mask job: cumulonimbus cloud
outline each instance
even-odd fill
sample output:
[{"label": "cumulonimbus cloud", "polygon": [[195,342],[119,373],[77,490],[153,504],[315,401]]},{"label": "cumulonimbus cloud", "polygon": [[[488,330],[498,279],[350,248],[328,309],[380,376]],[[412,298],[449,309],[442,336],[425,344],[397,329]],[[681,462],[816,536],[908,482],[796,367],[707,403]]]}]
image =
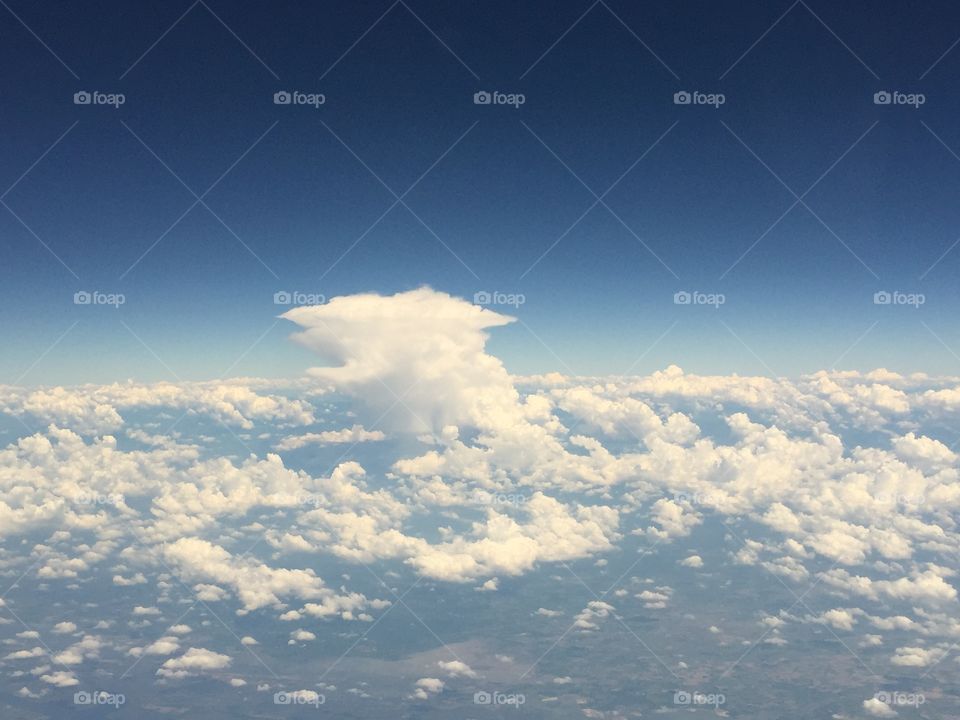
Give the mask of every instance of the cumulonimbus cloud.
[{"label": "cumulonimbus cloud", "polygon": [[281,316],[304,328],[293,339],[334,363],[327,367],[312,368],[309,373],[362,402],[378,426],[417,431],[437,431],[448,425],[471,425],[485,430],[519,415],[519,396],[501,360],[485,352],[486,329],[507,325],[515,319],[426,287],[389,296],[370,293],[335,298],[325,305],[296,307]]}]

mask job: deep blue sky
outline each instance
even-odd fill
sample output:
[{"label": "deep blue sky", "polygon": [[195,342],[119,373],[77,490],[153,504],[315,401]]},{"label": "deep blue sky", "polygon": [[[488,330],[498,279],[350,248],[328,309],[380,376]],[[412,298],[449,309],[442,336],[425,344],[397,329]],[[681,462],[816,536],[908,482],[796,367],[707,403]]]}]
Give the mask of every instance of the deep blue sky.
[{"label": "deep blue sky", "polygon": [[[295,375],[314,360],[285,340],[292,327],[280,322],[237,365],[233,363],[275,323],[277,289],[334,295],[371,290],[390,293],[426,284],[468,298],[481,289],[524,293],[521,323],[496,331],[491,347],[514,372],[644,373],[674,362],[691,371],[794,374],[832,367],[960,374],[957,276],[960,246],[930,268],[960,236],[960,161],[935,137],[960,154],[960,46],[938,59],[960,36],[960,10],[950,3],[750,3],[500,2],[200,3],[10,3],[0,10],[0,148],[4,207],[0,205],[0,382],[34,384],[215,377],[222,374]],[[121,310],[73,305],[78,289],[125,293]],[[525,93],[523,108],[473,105],[473,93],[482,89]],[[272,104],[277,90],[325,93],[328,102],[319,109]],[[725,293],[721,309],[673,305],[678,289]],[[925,293],[921,309],[873,305],[877,290]],[[674,105],[678,89],[726,94],[721,109]],[[879,89],[926,94],[920,109],[873,104]],[[77,90],[124,93],[120,109],[72,104]],[[400,195],[449,150],[415,188],[391,212],[331,269],[336,261],[395,201],[387,187]],[[657,145],[561,241],[530,269],[618,177],[670,129]],[[732,266],[788,208],[836,162],[824,178],[740,262]],[[160,237],[195,201],[219,177],[246,153],[208,195],[196,206],[158,243]],[[176,179],[130,132],[168,164]]]}]

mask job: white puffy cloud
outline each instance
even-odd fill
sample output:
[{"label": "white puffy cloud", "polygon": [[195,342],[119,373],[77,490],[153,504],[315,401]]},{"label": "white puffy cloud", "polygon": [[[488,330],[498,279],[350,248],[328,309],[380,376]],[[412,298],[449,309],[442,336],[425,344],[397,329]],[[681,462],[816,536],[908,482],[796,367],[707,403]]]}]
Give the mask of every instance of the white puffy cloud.
[{"label": "white puffy cloud", "polygon": [[70,687],[79,685],[79,681],[74,674],[68,671],[57,671],[50,673],[41,675],[40,680],[56,687]]},{"label": "white puffy cloud", "polygon": [[158,608],[150,606],[135,606],[132,611],[133,616],[158,616],[163,613]]},{"label": "white puffy cloud", "polygon": [[859,616],[864,615],[863,611],[857,608],[850,609],[844,608],[836,608],[825,612],[816,617],[810,618],[811,621],[820,624],[827,625],[838,630],[852,631],[854,626],[857,622]]},{"label": "white puffy cloud", "polygon": [[445,684],[441,679],[427,677],[416,680],[414,692],[411,697],[422,700],[426,700],[432,695],[438,694],[443,691]]},{"label": "white puffy cloud", "polygon": [[279,450],[291,450],[301,448],[311,444],[322,445],[346,443],[359,443],[384,440],[386,436],[381,430],[367,430],[361,425],[355,425],[350,428],[291,436],[282,439],[275,447]]},{"label": "white puffy cloud", "polygon": [[536,612],[536,614],[541,616],[548,617],[558,617],[564,615],[561,611],[544,608],[540,607]]},{"label": "white puffy cloud", "polygon": [[282,316],[304,328],[294,339],[333,362],[334,366],[313,368],[312,376],[350,394],[390,426],[408,430],[425,431],[440,430],[443,426],[466,424],[486,429],[511,422],[518,415],[519,396],[500,360],[485,352],[486,329],[511,323],[513,319],[427,287],[390,296],[364,294],[334,298],[324,305],[296,307]]},{"label": "white puffy cloud", "polygon": [[212,581],[232,589],[247,612],[268,606],[279,607],[284,606],[281,598],[288,597],[312,601],[303,608],[306,613],[319,616],[337,614],[346,619],[353,619],[355,611],[368,607],[368,600],[361,594],[338,595],[326,586],[312,569],[272,568],[252,558],[236,557],[224,548],[199,538],[182,538],[164,549],[164,557],[181,575],[186,582]]},{"label": "white puffy cloud", "polygon": [[477,673],[471,667],[462,661],[458,660],[450,661],[438,661],[437,666],[451,677],[464,677],[477,678]]},{"label": "white puffy cloud", "polygon": [[27,649],[15,651],[4,656],[4,659],[8,660],[29,659],[41,657],[47,654],[45,649],[39,646],[37,646],[27,650]]},{"label": "white puffy cloud", "polygon": [[955,465],[957,461],[957,455],[946,445],[941,442],[922,435],[918,437],[911,432],[903,436],[894,439],[892,443],[893,448],[898,457],[907,462],[915,464],[928,473]]},{"label": "white puffy cloud", "polygon": [[223,669],[229,666],[232,660],[229,656],[206,649],[191,647],[181,656],[166,660],[156,672],[158,676],[173,679],[180,679],[206,671]]},{"label": "white puffy cloud", "polygon": [[886,703],[875,697],[867,700],[863,701],[863,709],[869,714],[875,717],[888,718],[895,717],[899,714]]},{"label": "white puffy cloud", "polygon": [[646,531],[653,537],[663,539],[688,536],[695,525],[700,524],[701,520],[697,513],[682,504],[666,498],[661,498],[655,502],[651,510],[651,518],[660,526],[656,528],[650,528]]},{"label": "white puffy cloud", "polygon": [[939,649],[933,649],[918,647],[898,647],[895,652],[896,654],[891,659],[891,663],[898,666],[915,667],[925,667],[933,664],[942,658],[946,651]]},{"label": "white puffy cloud", "polygon": [[152,655],[170,655],[176,652],[180,649],[179,638],[172,636],[164,636],[143,648],[141,652],[140,648],[134,649],[140,652],[131,651],[131,654],[137,655],[141,654]]},{"label": "white puffy cloud", "polygon": [[586,632],[596,630],[599,626],[599,622],[608,617],[615,611],[615,607],[607,603],[599,600],[589,601],[586,607],[575,616],[575,621],[574,626],[581,631]]},{"label": "white puffy cloud", "polygon": [[826,584],[845,591],[874,599],[885,597],[913,602],[927,603],[936,605],[957,600],[957,590],[934,569],[916,570],[908,576],[903,576],[893,580],[875,580],[867,576],[853,575],[840,568],[824,572],[823,579]]},{"label": "white puffy cloud", "polygon": [[699,435],[699,429],[685,414],[673,413],[663,420],[646,402],[630,397],[610,399],[592,389],[581,387],[553,391],[559,408],[609,436],[614,437],[647,441],[655,438],[674,443],[689,443]]},{"label": "white puffy cloud", "polygon": [[127,578],[120,575],[115,575],[113,578],[113,584],[123,587],[145,584],[148,582],[143,573],[138,572],[133,577]]},{"label": "white puffy cloud", "polygon": [[662,609],[666,607],[669,602],[673,592],[672,588],[665,586],[657,586],[651,590],[643,590],[635,596],[644,603],[644,607],[648,609]]},{"label": "white puffy cloud", "polygon": [[54,655],[53,658],[54,662],[64,665],[74,665],[81,664],[84,660],[92,658],[95,659],[99,657],[100,651],[105,645],[100,636],[86,635],[79,641],[71,645],[66,649],[61,652]]},{"label": "white puffy cloud", "polygon": [[312,632],[302,629],[298,629],[290,633],[290,644],[294,644],[298,642],[308,642],[316,639],[316,635]]},{"label": "white puffy cloud", "polygon": [[224,381],[140,384],[132,382],[96,386],[90,385],[70,388],[58,387],[27,390],[0,386],[0,410],[17,416],[26,415],[85,434],[95,434],[115,431],[124,425],[122,411],[155,408],[167,408],[186,413],[207,415],[223,423],[249,429],[255,420],[306,426],[314,421],[312,409],[308,403],[278,395],[259,394],[241,379]]}]

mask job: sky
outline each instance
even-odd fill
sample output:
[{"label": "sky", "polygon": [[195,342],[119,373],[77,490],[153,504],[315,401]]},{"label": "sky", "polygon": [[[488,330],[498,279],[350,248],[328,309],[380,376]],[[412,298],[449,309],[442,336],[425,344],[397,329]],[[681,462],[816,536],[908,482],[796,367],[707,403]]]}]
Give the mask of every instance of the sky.
[{"label": "sky", "polygon": [[[2,84],[0,210],[0,319],[6,338],[0,378],[9,385],[218,378],[222,375],[297,376],[311,360],[292,343],[273,294],[301,292],[325,299],[358,292],[392,293],[427,286],[468,299],[485,290],[524,300],[501,308],[521,321],[494,332],[491,347],[514,373],[624,374],[680,366],[698,372],[795,376],[827,368],[952,373],[960,366],[955,278],[960,220],[954,189],[960,177],[960,135],[956,131],[959,15],[949,3],[904,4],[714,3],[631,4],[605,1],[552,3],[550,13],[535,3],[358,2],[347,5],[241,4],[11,3],[3,8]],[[122,294],[123,305],[75,305],[74,292]],[[479,91],[523,94],[523,104],[474,104]],[[123,104],[74,104],[75,92],[123,94]],[[323,94],[323,104],[274,104],[275,92]],[[722,104],[674,104],[674,93],[722,94]],[[702,293],[723,303],[677,305],[677,292]],[[905,304],[876,305],[875,292],[902,292]],[[874,104],[880,91],[899,92],[909,104]]]},{"label": "sky", "polygon": [[0,499],[0,717],[30,720],[101,716],[161,719],[186,712],[216,720],[319,717],[436,720],[507,717],[614,720],[699,714],[768,720],[956,717],[960,703],[960,341],[959,130],[960,12],[948,3],[702,2],[667,3],[386,0],[339,3],[0,2]]}]

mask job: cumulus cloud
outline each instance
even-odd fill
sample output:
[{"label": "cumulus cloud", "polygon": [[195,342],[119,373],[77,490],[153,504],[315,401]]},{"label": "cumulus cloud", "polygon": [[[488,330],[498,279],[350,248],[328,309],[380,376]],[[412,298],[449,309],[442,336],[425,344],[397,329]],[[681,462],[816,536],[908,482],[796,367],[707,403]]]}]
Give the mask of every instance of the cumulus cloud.
[{"label": "cumulus cloud", "polygon": [[295,644],[298,642],[306,642],[316,640],[316,635],[312,632],[302,629],[298,629],[290,633],[290,644]]},{"label": "cumulus cloud", "polygon": [[584,632],[588,632],[598,629],[600,621],[604,620],[614,612],[615,608],[608,603],[599,600],[589,601],[586,607],[575,616],[575,620],[574,627]]},{"label": "cumulus cloud", "polygon": [[164,554],[168,562],[177,569],[187,582],[211,581],[231,588],[246,612],[269,606],[279,607],[283,605],[281,598],[288,597],[319,602],[308,603],[304,608],[307,613],[317,615],[339,614],[345,619],[352,619],[355,611],[366,607],[369,601],[361,594],[338,595],[326,586],[312,569],[272,568],[252,558],[235,557],[224,548],[199,538],[182,538],[165,548]]},{"label": "cumulus cloud", "polygon": [[224,423],[250,429],[257,420],[304,426],[315,421],[309,403],[279,395],[259,394],[242,380],[212,382],[193,382],[144,384],[131,382],[97,386],[92,385],[69,388],[57,387],[32,390],[0,387],[0,410],[18,416],[28,415],[47,423],[53,423],[83,434],[99,434],[116,431],[125,424],[121,412],[154,408],[168,408],[191,414],[204,414]]},{"label": "cumulus cloud", "polygon": [[34,647],[34,648],[15,651],[8,654],[3,659],[9,660],[30,659],[40,657],[46,655],[46,650],[39,646]]},{"label": "cumulus cloud", "polygon": [[53,658],[54,662],[64,665],[77,665],[90,658],[98,658],[102,647],[104,647],[104,643],[99,636],[85,635],[81,640],[71,645],[66,649],[61,652],[54,655]]},{"label": "cumulus cloud", "polygon": [[346,443],[358,443],[384,440],[386,436],[381,430],[366,430],[362,425],[356,425],[340,430],[319,432],[287,437],[275,445],[278,450],[291,450],[301,448],[311,444],[324,445]]},{"label": "cumulus cloud", "polygon": [[459,660],[451,661],[440,661],[436,664],[451,677],[465,677],[476,678],[477,674],[469,665]]},{"label": "cumulus cloud", "polygon": [[207,671],[224,669],[230,665],[232,660],[229,656],[206,649],[191,647],[180,657],[167,659],[155,673],[159,676],[171,679],[180,679]]},{"label": "cumulus cloud", "polygon": [[414,692],[411,697],[422,700],[429,699],[430,696],[438,694],[443,691],[445,684],[441,679],[427,677],[416,680]]},{"label": "cumulus cloud", "polygon": [[875,697],[867,700],[863,701],[863,709],[869,714],[875,717],[888,718],[895,717],[899,714],[886,703]]},{"label": "cumulus cloud", "polygon": [[918,647],[898,647],[894,656],[891,660],[892,664],[905,667],[925,667],[933,664],[942,658],[944,654],[943,650]]},{"label": "cumulus cloud", "polygon": [[57,671],[50,673],[41,675],[40,680],[56,687],[70,687],[79,685],[79,681],[72,672],[65,671]]},{"label": "cumulus cloud", "polygon": [[138,647],[132,648],[128,653],[138,658],[141,655],[168,655],[172,654],[180,649],[179,638],[172,636],[165,636],[142,648]]},{"label": "cumulus cloud", "polygon": [[135,606],[132,611],[133,616],[157,616],[162,614],[158,608],[154,607],[139,606]]},{"label": "cumulus cloud", "polygon": [[648,534],[656,538],[663,539],[688,536],[695,525],[700,524],[701,519],[696,512],[689,509],[682,504],[666,498],[661,498],[655,502],[651,510],[651,517],[658,526],[647,529]]}]

